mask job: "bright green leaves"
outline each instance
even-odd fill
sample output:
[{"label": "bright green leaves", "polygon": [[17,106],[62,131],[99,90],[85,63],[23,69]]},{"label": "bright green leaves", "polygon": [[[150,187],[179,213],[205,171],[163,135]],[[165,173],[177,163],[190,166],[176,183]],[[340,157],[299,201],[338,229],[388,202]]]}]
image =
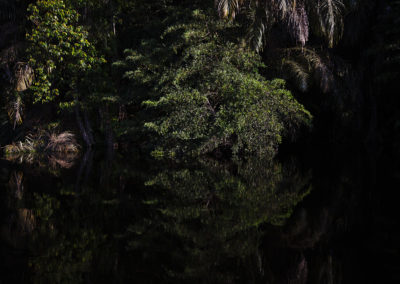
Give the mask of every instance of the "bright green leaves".
[{"label": "bright green leaves", "polygon": [[29,59],[29,64],[34,68],[35,74],[35,82],[32,87],[35,102],[48,102],[53,100],[60,94],[60,90],[64,92],[75,88],[79,81],[79,78],[92,68],[96,64],[103,62],[103,59],[96,57],[95,49],[87,39],[88,35],[78,23],[78,13],[74,10],[66,7],[63,1],[47,0],[40,0],[29,6],[28,11],[30,12],[29,19],[32,23],[33,28],[27,35],[27,39],[30,45],[28,49]]},{"label": "bright green leaves", "polygon": [[[183,23],[167,28],[159,45],[170,48],[169,54],[154,55],[157,45],[152,49],[153,53],[131,51],[125,62],[131,69],[124,75],[137,85],[144,85],[150,81],[155,85],[151,91],[150,99],[146,100],[143,104],[150,115],[145,127],[157,134],[164,150],[190,153],[196,155],[213,151],[222,148],[231,148],[235,154],[244,153],[273,156],[284,135],[291,136],[302,125],[310,125],[311,114],[303,108],[284,87],[284,80],[267,81],[260,75],[258,70],[264,67],[261,63],[259,56],[226,38],[224,34],[230,24],[224,23],[197,10],[187,24]],[[143,74],[151,74],[150,80]],[[163,62],[156,59],[163,58]]]}]

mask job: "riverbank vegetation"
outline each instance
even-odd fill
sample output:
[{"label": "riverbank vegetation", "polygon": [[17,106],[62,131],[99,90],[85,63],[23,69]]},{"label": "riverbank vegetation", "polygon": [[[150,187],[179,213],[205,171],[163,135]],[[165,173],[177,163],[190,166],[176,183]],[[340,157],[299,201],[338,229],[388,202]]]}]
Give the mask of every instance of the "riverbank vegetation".
[{"label": "riverbank vegetation", "polygon": [[400,14],[398,1],[356,0],[285,0],[147,1],[17,0],[0,0],[0,107],[0,144],[7,154],[19,152],[48,151],[52,141],[62,137],[39,134],[50,130],[70,138],[55,146],[57,152],[77,152],[75,134],[82,147],[125,151],[134,148],[146,153],[171,156],[212,154],[218,157],[250,155],[273,157],[278,151],[279,145],[300,139],[336,143],[355,139],[370,147],[387,146],[395,150],[400,118],[397,113],[398,101],[391,90],[398,75],[399,30],[395,24]]}]

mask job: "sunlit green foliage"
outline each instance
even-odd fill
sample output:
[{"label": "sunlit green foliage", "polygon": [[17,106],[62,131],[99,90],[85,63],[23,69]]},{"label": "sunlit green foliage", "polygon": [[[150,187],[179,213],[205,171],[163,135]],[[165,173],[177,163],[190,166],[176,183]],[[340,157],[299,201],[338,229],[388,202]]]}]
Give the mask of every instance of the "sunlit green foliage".
[{"label": "sunlit green foliage", "polygon": [[[188,153],[196,155],[210,152],[229,155],[247,153],[274,156],[281,141],[295,137],[303,125],[310,126],[311,113],[317,118],[316,129],[341,129],[346,125],[359,131],[356,135],[364,135],[375,116],[367,109],[372,109],[377,91],[369,97],[363,88],[370,88],[363,80],[370,81],[375,86],[385,81],[395,82],[397,74],[397,25],[393,23],[397,14],[396,2],[385,3],[374,0],[297,0],[275,0],[271,1],[243,0],[169,0],[161,1],[127,0],[100,1],[90,0],[17,0],[1,0],[0,25],[0,78],[1,106],[9,115],[2,128],[3,145],[25,140],[24,136],[37,130],[37,124],[46,125],[55,120],[60,121],[60,131],[67,130],[78,133],[88,147],[105,143],[108,149],[120,147],[125,149],[138,147],[162,155]],[[367,67],[368,56],[362,50],[369,52],[383,64]],[[365,79],[372,73],[376,74],[376,80]],[[331,118],[334,125],[326,125]],[[246,44],[246,35],[252,44]],[[259,56],[249,50],[259,51]]]},{"label": "sunlit green foliage", "polygon": [[29,19],[32,24],[32,29],[27,35],[27,39],[30,45],[27,51],[30,59],[29,64],[34,68],[35,76],[35,82],[31,88],[34,94],[35,102],[48,102],[53,100],[60,95],[60,90],[72,92],[73,96],[77,96],[77,90],[80,79],[86,72],[102,61],[96,54],[94,47],[87,39],[88,35],[86,31],[78,23],[78,13],[73,9],[66,7],[63,1],[45,0],[41,0],[29,6]]},{"label": "sunlit green foliage", "polygon": [[[291,136],[302,125],[310,125],[311,115],[294,98],[286,88],[283,80],[266,81],[258,71],[264,67],[258,55],[244,48],[224,34],[229,28],[234,29],[235,27],[218,20],[212,13],[195,9],[187,22],[168,27],[162,37],[162,42],[146,42],[138,51],[128,50],[125,65],[133,67],[124,75],[138,85],[155,85],[148,95],[149,99],[142,103],[149,113],[155,115],[155,119],[150,118],[145,127],[156,132],[166,150],[190,152],[197,154],[213,151],[221,147],[232,148],[235,154],[244,151],[250,153],[273,155],[284,136]],[[147,44],[153,44],[150,48]]]}]

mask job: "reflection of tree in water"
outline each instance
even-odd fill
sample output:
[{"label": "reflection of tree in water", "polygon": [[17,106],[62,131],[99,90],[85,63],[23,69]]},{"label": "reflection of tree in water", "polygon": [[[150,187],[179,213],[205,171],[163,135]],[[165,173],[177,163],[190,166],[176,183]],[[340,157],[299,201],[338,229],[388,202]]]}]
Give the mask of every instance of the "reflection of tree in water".
[{"label": "reflection of tree in water", "polygon": [[[368,279],[366,272],[356,271],[361,268],[359,252],[352,241],[356,234],[349,231],[360,228],[362,219],[368,222],[361,207],[362,197],[366,188],[361,185],[368,184],[368,177],[365,171],[367,164],[357,157],[358,152],[352,152],[351,156],[344,153],[334,151],[320,156],[313,169],[313,191],[294,211],[287,223],[282,227],[269,230],[262,242],[261,249],[263,253],[263,266],[265,271],[269,271],[270,283],[289,283],[293,284],[314,283],[370,283],[362,279]],[[359,243],[360,239],[354,238],[355,243]]]},{"label": "reflection of tree in water", "polygon": [[[312,180],[310,172],[293,161],[283,163],[257,160],[229,163],[206,160],[185,163],[132,161],[128,164],[113,161],[91,162],[93,155],[88,153],[76,167],[56,174],[52,171],[46,174],[43,169],[31,169],[18,165],[15,170],[0,166],[1,186],[5,186],[2,211],[8,222],[2,222],[2,240],[15,240],[9,244],[16,249],[9,253],[15,256],[18,250],[22,259],[19,265],[9,266],[24,272],[25,278],[38,283],[137,283],[193,282],[224,283],[341,283],[349,273],[344,270],[358,258],[348,256],[349,248],[340,244],[340,236],[361,219],[358,207],[362,168],[352,163],[340,167],[330,158],[331,164],[323,169],[314,166]],[[308,195],[312,183],[313,191]]]},{"label": "reflection of tree in water", "polygon": [[[102,203],[107,194],[101,191],[101,187],[88,187],[88,183],[80,185],[85,189],[75,187],[75,179],[80,178],[81,172],[76,170],[77,176],[61,175],[50,166],[49,167],[27,168],[28,175],[21,171],[13,171],[9,173],[7,211],[4,215],[7,219],[2,230],[1,240],[15,240],[10,245],[11,253],[16,256],[16,251],[23,251],[26,255],[18,255],[18,259],[24,263],[25,269],[29,269],[30,275],[29,282],[38,283],[82,283],[93,268],[93,259],[98,256],[99,246],[103,244],[106,238],[104,230],[105,222],[104,218],[108,218],[105,210],[110,208]],[[16,266],[11,269],[18,269]],[[46,174],[45,169],[49,170]]]},{"label": "reflection of tree in water", "polygon": [[[180,165],[168,170],[164,170],[146,183],[149,189],[155,192],[154,197],[143,202],[153,214],[130,225],[128,229],[130,236],[129,248],[135,255],[140,254],[144,261],[138,271],[146,269],[147,264],[157,262],[157,259],[165,258],[162,264],[164,271],[158,271],[158,276],[163,275],[182,280],[197,280],[226,283],[236,281],[241,277],[256,280],[256,273],[263,273],[260,262],[259,241],[263,234],[258,225],[269,223],[282,226],[290,216],[294,206],[310,192],[310,174],[302,174],[294,163],[283,165],[277,162],[253,160],[243,163],[226,166],[214,161],[204,161],[196,165]],[[175,250],[171,253],[171,246],[176,246]]]},{"label": "reflection of tree in water", "polygon": [[[26,274],[27,270],[26,262],[23,256],[25,251],[25,240],[34,229],[36,225],[36,219],[32,212],[26,204],[25,198],[26,190],[25,186],[24,175],[22,171],[10,168],[8,164],[0,160],[0,249],[1,257],[3,265],[0,266],[0,282],[5,283],[13,283],[24,282],[22,277]],[[4,281],[3,276],[7,276],[12,281]],[[8,254],[13,256],[10,258],[4,258]],[[19,271],[12,271],[17,268]]]},{"label": "reflection of tree in water", "polygon": [[36,219],[34,215],[30,209],[26,207],[24,195],[25,195],[24,174],[22,171],[14,170],[9,173],[9,179],[6,188],[7,195],[6,202],[6,208],[9,208],[8,214],[8,218],[4,224],[2,229],[3,237],[10,243],[14,245],[18,245],[18,243],[22,241],[25,236],[33,231],[36,225]]},{"label": "reflection of tree in water", "polygon": [[7,155],[6,159],[11,162],[19,164],[23,164],[33,166],[31,167],[36,167],[40,169],[49,171],[55,173],[61,169],[69,169],[73,167],[75,163],[79,156],[79,154],[75,152],[67,153],[60,153],[55,152],[51,153],[43,154],[33,153],[18,153]]},{"label": "reflection of tree in water", "polygon": [[57,193],[45,193],[35,194],[33,200],[33,208],[38,220],[38,225],[31,239],[31,248],[34,254],[29,263],[33,272],[34,279],[39,283],[90,283],[96,279],[96,274],[112,269],[113,264],[118,248],[112,238],[113,232],[109,236],[108,232],[118,217],[115,216],[116,208],[114,204],[107,204],[107,199],[114,194],[108,192],[104,192],[102,186],[94,186],[90,183],[86,184],[82,183],[77,188],[75,181],[64,183]]},{"label": "reflection of tree in water", "polygon": [[[249,161],[245,163],[227,164],[209,160],[187,164],[176,164],[171,167],[156,162],[149,171],[141,171],[135,168],[107,161],[90,170],[92,155],[88,155],[75,170],[76,175],[43,174],[43,168],[29,173],[25,182],[22,171],[11,172],[9,186],[14,204],[9,204],[9,208],[21,208],[29,213],[31,229],[23,234],[30,255],[27,262],[34,283],[61,283],[104,282],[112,276],[122,281],[135,280],[151,281],[196,280],[202,279],[211,281],[234,282],[240,277],[254,279],[263,271],[259,247],[263,232],[258,226],[264,223],[283,224],[290,215],[294,207],[309,191],[310,174],[301,174],[294,163],[283,164],[267,161]],[[95,274],[108,275],[101,278]],[[92,172],[88,179],[86,172]]]}]

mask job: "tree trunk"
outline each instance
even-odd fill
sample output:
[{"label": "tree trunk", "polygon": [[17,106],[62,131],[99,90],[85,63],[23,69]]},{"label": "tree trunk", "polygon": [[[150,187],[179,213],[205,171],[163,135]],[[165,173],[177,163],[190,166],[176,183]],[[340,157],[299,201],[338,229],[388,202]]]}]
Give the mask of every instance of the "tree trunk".
[{"label": "tree trunk", "polygon": [[95,144],[93,136],[93,131],[90,124],[90,119],[89,121],[88,115],[86,110],[83,110],[83,116],[86,129],[87,134],[90,141],[91,145],[93,145]]},{"label": "tree trunk", "polygon": [[104,108],[99,110],[100,117],[102,121],[102,124],[104,128],[105,141],[107,149],[107,157],[109,157],[111,161],[113,159],[112,158],[114,150],[114,134],[111,126],[109,114],[107,107]]},{"label": "tree trunk", "polygon": [[[75,117],[79,128],[83,139],[87,146],[90,148],[92,147],[94,143],[93,138],[91,134],[87,128],[89,126],[89,122],[88,121],[84,123],[80,114],[80,109],[78,103],[75,108]],[[87,116],[85,114],[86,119],[84,120],[87,120]],[[86,123],[86,128],[85,126]]]},{"label": "tree trunk", "polygon": [[[81,190],[81,186],[87,183],[92,167],[93,156],[93,152],[91,148],[88,148],[85,153],[81,161],[81,162],[77,175],[75,186],[75,190],[76,192],[80,192]],[[83,177],[83,182],[82,180]]]}]

